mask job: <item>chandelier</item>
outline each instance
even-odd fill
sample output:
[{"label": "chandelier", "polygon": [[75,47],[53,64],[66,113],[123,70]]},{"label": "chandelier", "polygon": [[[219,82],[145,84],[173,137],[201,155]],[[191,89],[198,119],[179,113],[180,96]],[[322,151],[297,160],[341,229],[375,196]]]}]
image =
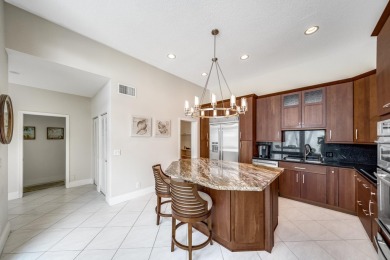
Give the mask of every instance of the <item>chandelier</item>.
[{"label": "chandelier", "polygon": [[[236,103],[236,97],[232,93],[228,85],[224,75],[218,62],[218,58],[216,56],[216,37],[219,33],[219,29],[214,29],[211,33],[214,37],[214,57],[212,58],[212,62],[204,88],[199,103],[199,97],[195,95],[194,106],[192,107],[189,106],[189,103],[186,99],[185,104],[185,115],[198,118],[218,118],[237,117],[241,114],[245,114],[247,110],[247,101],[245,97],[241,98],[241,103],[239,107]],[[208,85],[210,77],[214,67],[216,72],[220,92],[221,100],[220,105],[218,105],[217,98],[215,94],[211,92],[211,107],[204,107],[203,100],[207,92]],[[230,96],[230,106],[225,106],[223,99],[222,89],[221,82],[221,78],[222,78],[229,92]]]}]

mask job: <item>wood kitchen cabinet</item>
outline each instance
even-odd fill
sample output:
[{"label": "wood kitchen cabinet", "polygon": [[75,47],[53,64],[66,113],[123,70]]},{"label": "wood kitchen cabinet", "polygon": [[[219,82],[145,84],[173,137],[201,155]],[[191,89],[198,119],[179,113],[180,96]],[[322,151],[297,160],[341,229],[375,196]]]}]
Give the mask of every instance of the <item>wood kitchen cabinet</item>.
[{"label": "wood kitchen cabinet", "polygon": [[[255,139],[256,123],[256,102],[255,95],[250,95],[252,96],[246,96],[248,109],[245,115],[240,115],[239,119],[240,129],[240,140],[243,141],[254,141]],[[237,98],[237,104],[241,106],[241,98]]]},{"label": "wood kitchen cabinet", "polygon": [[326,201],[327,204],[333,206],[338,206],[339,204],[339,179],[338,168],[334,167],[327,167],[326,184],[326,192],[327,196]]},{"label": "wood kitchen cabinet", "polygon": [[356,202],[355,189],[356,191],[355,182],[355,176],[356,172],[354,169],[342,168],[338,168],[338,207],[339,207],[348,211],[352,213],[356,213]]},{"label": "wood kitchen cabinet", "polygon": [[[209,158],[209,119],[205,118],[201,119],[200,120],[200,157],[205,158]],[[201,107],[206,107],[204,108],[211,107],[208,105],[204,105]]]},{"label": "wood kitchen cabinet", "polygon": [[377,93],[376,74],[363,78],[354,81],[354,143],[373,143],[377,138],[377,124],[378,120],[377,103]]},{"label": "wood kitchen cabinet", "polygon": [[348,82],[330,86],[329,85],[326,89],[327,102],[326,109],[327,126],[326,129],[326,143],[353,143],[353,82]]},{"label": "wood kitchen cabinet", "polygon": [[390,19],[387,20],[377,37],[377,66],[376,70],[378,91],[377,93],[378,101],[378,107],[377,105],[379,115],[385,115],[390,113]]},{"label": "wood kitchen cabinet", "polygon": [[239,152],[239,162],[243,163],[247,163],[251,164],[252,163],[253,155],[253,141],[240,141]]},{"label": "wood kitchen cabinet", "polygon": [[256,142],[281,142],[281,95],[277,95],[273,96],[262,98],[257,99],[256,124]]},{"label": "wood kitchen cabinet", "polygon": [[326,202],[326,175],[327,174],[323,173],[301,172],[301,198],[307,200],[311,201],[325,204]]},{"label": "wood kitchen cabinet", "polygon": [[[291,170],[285,168],[284,172],[279,176],[279,192],[281,196],[291,198],[300,198],[300,175],[298,171]],[[281,164],[280,167],[284,167]]]},{"label": "wood kitchen cabinet", "polygon": [[281,125],[282,129],[292,129],[321,128],[325,128],[326,124],[326,101],[325,103],[326,97],[325,88],[318,88],[282,95],[282,123]]}]

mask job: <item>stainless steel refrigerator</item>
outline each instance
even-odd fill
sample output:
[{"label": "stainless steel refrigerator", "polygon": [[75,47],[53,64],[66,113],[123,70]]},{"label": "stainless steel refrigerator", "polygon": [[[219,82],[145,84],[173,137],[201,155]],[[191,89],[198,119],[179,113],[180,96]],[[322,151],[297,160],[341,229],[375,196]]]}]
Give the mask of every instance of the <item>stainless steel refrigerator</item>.
[{"label": "stainless steel refrigerator", "polygon": [[210,123],[210,134],[209,145],[210,149],[209,154],[210,159],[230,161],[238,162],[239,158],[239,124],[236,120],[235,122]]}]

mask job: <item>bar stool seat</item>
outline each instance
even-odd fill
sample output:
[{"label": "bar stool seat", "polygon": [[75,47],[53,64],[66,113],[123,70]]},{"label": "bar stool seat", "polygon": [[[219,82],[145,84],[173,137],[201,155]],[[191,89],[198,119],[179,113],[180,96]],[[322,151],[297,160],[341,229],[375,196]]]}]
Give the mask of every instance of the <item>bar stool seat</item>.
[{"label": "bar stool seat", "polygon": [[157,196],[157,206],[155,207],[156,215],[157,213],[157,218],[156,225],[159,225],[160,221],[160,217],[171,217],[172,215],[173,214],[162,213],[161,210],[161,205],[172,202],[170,201],[172,200],[167,200],[162,202],[162,198],[171,198],[170,185],[170,180],[169,176],[165,175],[162,170],[160,164],[159,164],[151,166],[153,170],[155,181],[155,192]]},{"label": "bar stool seat", "polygon": [[[192,259],[192,251],[200,249],[208,245],[208,244],[212,245],[212,233],[211,212],[213,203],[211,197],[205,193],[197,190],[197,184],[196,184],[179,179],[171,177],[170,186],[171,184],[172,208],[172,227],[171,250],[173,253],[175,245],[180,248],[188,251],[190,260]],[[205,226],[209,233],[207,240],[200,244],[196,245],[192,245],[192,228],[193,224],[198,222]],[[176,240],[176,229],[185,224],[188,224],[188,245],[184,245]],[[180,220],[180,223],[176,224],[176,220]]]}]

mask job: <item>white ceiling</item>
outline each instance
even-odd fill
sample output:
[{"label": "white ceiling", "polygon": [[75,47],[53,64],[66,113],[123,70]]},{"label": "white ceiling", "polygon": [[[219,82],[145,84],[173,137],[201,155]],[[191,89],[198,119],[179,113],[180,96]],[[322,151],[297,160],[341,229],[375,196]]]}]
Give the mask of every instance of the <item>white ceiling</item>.
[{"label": "white ceiling", "polygon": [[92,97],[108,82],[108,78],[73,68],[48,61],[26,54],[12,50],[7,49],[9,71],[8,75],[10,83],[33,87],[82,96],[88,97]]},{"label": "white ceiling", "polygon": [[[134,57],[194,83],[203,86],[206,79],[201,73],[209,70],[213,49],[213,39],[210,33],[213,28],[217,28],[221,31],[217,41],[217,56],[223,71],[232,90],[237,95],[254,93],[263,94],[341,79],[353,76],[376,68],[376,39],[370,36],[388,0],[301,0],[297,1],[285,0],[247,0],[243,1],[229,0],[172,0],[168,1],[152,0],[36,0],[32,1],[18,0],[5,1]],[[304,31],[312,25],[317,25],[321,28],[315,35],[304,36]],[[167,53],[174,53],[177,57],[174,61],[167,58]],[[245,53],[251,57],[243,62],[239,57]]]}]

